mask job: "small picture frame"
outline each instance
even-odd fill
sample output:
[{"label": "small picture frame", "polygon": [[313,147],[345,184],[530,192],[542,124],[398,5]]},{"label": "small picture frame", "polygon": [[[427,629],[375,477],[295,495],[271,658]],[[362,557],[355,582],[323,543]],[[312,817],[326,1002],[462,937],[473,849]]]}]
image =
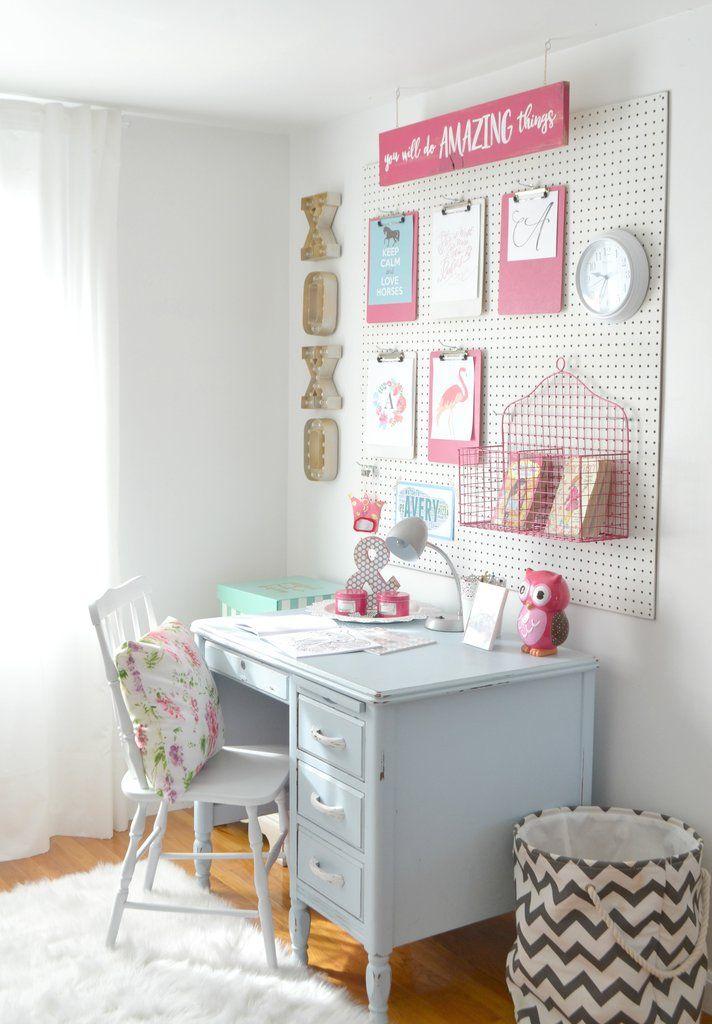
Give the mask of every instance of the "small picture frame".
[{"label": "small picture frame", "polygon": [[491,651],[501,628],[502,619],[507,597],[509,592],[506,587],[479,581],[463,639],[464,643],[486,651]]}]

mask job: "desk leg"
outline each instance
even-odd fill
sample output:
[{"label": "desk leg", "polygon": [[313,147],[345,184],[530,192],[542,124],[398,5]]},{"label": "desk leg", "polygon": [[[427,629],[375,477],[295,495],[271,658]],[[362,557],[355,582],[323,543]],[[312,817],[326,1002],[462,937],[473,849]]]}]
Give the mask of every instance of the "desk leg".
[{"label": "desk leg", "polygon": [[369,999],[370,1018],[373,1024],[388,1024],[388,1005],[391,983],[391,970],[389,962],[389,955],[374,954],[369,952],[368,964],[366,971],[366,986]]},{"label": "desk leg", "polygon": [[[212,853],[211,837],[213,825],[213,805],[209,803],[196,801],[194,805],[194,829],[195,839],[193,847],[193,853]],[[195,866],[196,876],[201,887],[206,890],[210,890],[210,880],[211,860],[195,860]]]},{"label": "desk leg", "polygon": [[311,921],[311,912],[309,907],[301,901],[293,899],[290,911],[290,931],[293,951],[299,963],[306,966],[308,962],[308,952],[307,948]]}]

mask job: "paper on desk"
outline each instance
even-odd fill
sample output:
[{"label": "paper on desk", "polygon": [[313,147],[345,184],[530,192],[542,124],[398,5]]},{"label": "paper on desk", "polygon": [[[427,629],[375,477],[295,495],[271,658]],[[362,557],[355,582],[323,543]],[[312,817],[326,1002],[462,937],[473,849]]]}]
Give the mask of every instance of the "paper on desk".
[{"label": "paper on desk", "polygon": [[296,658],[351,653],[365,650],[373,646],[373,642],[366,637],[364,631],[354,632],[342,627],[334,627],[332,621],[330,628],[288,633],[269,636],[268,642],[289,656]]},{"label": "paper on desk", "polygon": [[359,635],[363,635],[373,642],[374,646],[367,648],[368,653],[381,655],[398,652],[430,645],[436,643],[435,638],[420,635],[399,630],[395,630],[384,627],[375,627],[371,629],[363,629],[359,631]]},{"label": "paper on desk", "polygon": [[222,621],[212,620],[210,628],[223,633],[237,632],[242,633],[250,633],[262,639],[267,639],[273,636],[301,632],[314,632],[327,631],[334,628],[332,619],[318,617],[311,614],[301,614],[267,613],[224,617]]}]

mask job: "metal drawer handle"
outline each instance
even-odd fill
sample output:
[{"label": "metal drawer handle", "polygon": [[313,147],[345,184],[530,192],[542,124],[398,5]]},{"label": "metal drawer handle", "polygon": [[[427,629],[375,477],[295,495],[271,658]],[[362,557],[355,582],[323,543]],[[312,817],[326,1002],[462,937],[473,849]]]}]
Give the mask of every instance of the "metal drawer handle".
[{"label": "metal drawer handle", "polygon": [[312,807],[316,810],[325,815],[333,818],[342,822],[345,818],[345,812],[343,807],[339,806],[331,806],[324,804],[316,793],[313,790],[310,795],[310,802]]},{"label": "metal drawer handle", "polygon": [[320,866],[315,857],[311,857],[309,861],[309,866],[312,873],[321,880],[338,887],[344,887],[344,879],[343,875],[326,872]]},{"label": "metal drawer handle", "polygon": [[325,735],[321,730],[315,727],[311,727],[311,736],[323,745],[331,748],[342,749],[346,749],[346,739],[343,737],[333,737]]}]

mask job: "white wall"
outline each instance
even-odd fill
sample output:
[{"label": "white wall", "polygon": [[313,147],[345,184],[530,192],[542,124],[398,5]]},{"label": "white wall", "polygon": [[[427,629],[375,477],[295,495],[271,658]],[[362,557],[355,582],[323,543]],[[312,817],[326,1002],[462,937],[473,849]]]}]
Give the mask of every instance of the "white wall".
[{"label": "white wall", "polygon": [[[570,79],[574,111],[669,88],[671,99],[670,157],[661,497],[657,621],[650,622],[578,607],[571,608],[572,645],[595,654],[601,661],[596,719],[595,801],[663,810],[690,820],[712,842],[712,667],[710,614],[712,465],[708,416],[712,401],[712,347],[709,327],[708,214],[707,176],[712,162],[710,49],[712,45],[712,8],[708,7],[551,55],[549,80]],[[394,126],[394,111],[391,105],[293,136],[291,156],[291,224],[289,450],[288,568],[342,580],[351,571],[353,542],[347,494],[364,486],[354,464],[360,456],[360,386],[362,237],[361,178],[363,164],[377,158],[377,132]],[[337,271],[340,283],[340,322],[334,340],[344,343],[345,354],[335,376],[344,399],[343,411],[335,414],[341,430],[341,473],[333,484],[310,484],[301,470],[302,429],[306,415],[298,407],[306,376],[298,352],[305,339],[300,327],[301,288],[306,271],[314,267],[298,261],[306,221],[299,211],[299,196],[324,189],[342,191],[344,201],[335,221],[335,232],[343,247],[342,258],[318,266]],[[540,85],[543,65],[538,60],[401,102],[401,124]],[[448,601],[452,589],[445,579],[398,571],[415,597]]]},{"label": "white wall", "polygon": [[[281,573],[285,569],[288,236],[287,205],[289,152],[288,138],[131,116],[123,135],[119,217],[120,441],[119,576],[146,573],[155,583],[158,612],[189,619],[217,612],[215,583]],[[268,396],[272,410],[267,417],[261,405]]]}]

